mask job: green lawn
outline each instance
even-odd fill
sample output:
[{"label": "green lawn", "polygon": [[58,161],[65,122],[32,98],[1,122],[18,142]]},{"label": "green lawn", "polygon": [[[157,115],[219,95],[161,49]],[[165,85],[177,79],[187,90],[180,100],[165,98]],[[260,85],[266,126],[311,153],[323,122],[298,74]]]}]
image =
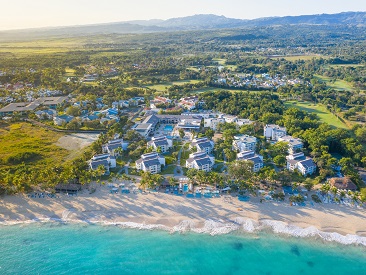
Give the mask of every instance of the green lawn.
[{"label": "green lawn", "polygon": [[307,112],[317,114],[320,119],[320,121],[327,123],[332,126],[337,128],[341,128],[348,129],[346,125],[331,113],[328,111],[324,105],[307,102],[301,101],[303,102],[288,101],[284,104],[288,107],[294,107]]},{"label": "green lawn", "polygon": [[335,82],[331,82],[332,78],[318,75],[314,75],[315,78],[323,82],[326,82],[328,88],[331,88],[337,90],[342,91],[346,90],[353,91],[354,89],[350,83],[346,81],[342,80],[336,80]]},{"label": "green lawn", "polygon": [[183,150],[181,154],[180,165],[184,167],[186,163],[186,161],[189,157],[190,152],[191,153],[188,149],[187,151]]},{"label": "green lawn", "polygon": [[165,175],[170,174],[174,174],[174,171],[176,167],[176,165],[169,165],[163,169],[161,173],[161,174]]}]

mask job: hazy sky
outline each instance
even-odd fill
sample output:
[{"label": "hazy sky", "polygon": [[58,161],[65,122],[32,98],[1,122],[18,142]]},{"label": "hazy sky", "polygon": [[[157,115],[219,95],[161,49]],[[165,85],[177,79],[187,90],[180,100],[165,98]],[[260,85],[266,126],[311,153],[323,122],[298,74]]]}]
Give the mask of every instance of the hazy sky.
[{"label": "hazy sky", "polygon": [[197,14],[215,14],[233,18],[250,19],[261,17],[326,13],[336,13],[344,11],[366,11],[366,0],[0,0],[1,13],[0,18],[0,29],[30,28],[35,27],[56,26],[85,24],[143,19],[165,19]]}]

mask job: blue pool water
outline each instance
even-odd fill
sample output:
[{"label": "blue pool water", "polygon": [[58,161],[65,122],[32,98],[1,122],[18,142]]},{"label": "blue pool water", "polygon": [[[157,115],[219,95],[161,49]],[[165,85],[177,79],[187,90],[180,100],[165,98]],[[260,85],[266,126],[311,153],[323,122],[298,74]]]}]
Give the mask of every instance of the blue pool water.
[{"label": "blue pool water", "polygon": [[214,236],[190,233],[184,234],[170,234],[164,231],[144,231],[120,228],[115,226],[83,225],[62,225],[56,224],[40,224],[8,226],[0,226],[0,274],[273,274],[365,274],[366,266],[366,251],[365,247],[344,246],[333,243],[324,243],[318,240],[287,238],[272,234],[265,233],[255,234],[233,234]]},{"label": "blue pool water", "polygon": [[165,133],[166,132],[170,132],[173,131],[173,126],[171,125],[166,125],[164,128]]}]

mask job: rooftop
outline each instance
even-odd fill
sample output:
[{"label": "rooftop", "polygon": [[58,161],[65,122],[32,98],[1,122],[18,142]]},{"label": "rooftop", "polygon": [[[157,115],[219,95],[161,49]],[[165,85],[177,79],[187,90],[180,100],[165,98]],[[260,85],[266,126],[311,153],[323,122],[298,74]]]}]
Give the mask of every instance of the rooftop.
[{"label": "rooftop", "polygon": [[11,103],[1,109],[0,108],[0,112],[15,112],[32,111],[34,110],[41,105],[47,106],[52,105],[57,105],[63,102],[68,98],[66,97],[41,97],[32,102],[29,102]]},{"label": "rooftop", "polygon": [[302,166],[306,168],[312,167],[316,166],[315,165],[314,161],[310,158],[308,158],[304,160],[300,160],[299,162]]},{"label": "rooftop", "polygon": [[90,163],[91,168],[94,170],[95,170],[101,165],[103,165],[105,167],[109,167],[109,162],[105,159],[98,159],[96,160],[92,160]]},{"label": "rooftop", "polygon": [[350,190],[354,191],[357,190],[357,186],[352,182],[352,180],[347,177],[342,178],[338,178],[334,177],[336,178],[330,178],[328,181],[331,185],[336,187],[337,189],[346,190]]},{"label": "rooftop", "polygon": [[145,131],[151,128],[152,126],[152,124],[146,123],[140,123],[142,124],[137,124],[135,128],[133,129],[137,131],[139,130],[143,130]]},{"label": "rooftop", "polygon": [[301,140],[302,139],[291,137],[293,136],[284,136],[280,138],[277,140],[287,142],[292,146],[301,145],[303,144]]}]

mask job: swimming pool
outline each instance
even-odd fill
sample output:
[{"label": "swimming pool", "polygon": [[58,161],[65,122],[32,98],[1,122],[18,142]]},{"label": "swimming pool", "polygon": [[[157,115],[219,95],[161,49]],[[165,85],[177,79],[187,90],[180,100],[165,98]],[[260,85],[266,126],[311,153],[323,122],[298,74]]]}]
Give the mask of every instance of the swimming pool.
[{"label": "swimming pool", "polygon": [[164,131],[169,132],[173,131],[173,126],[171,125],[167,125],[164,127]]}]

